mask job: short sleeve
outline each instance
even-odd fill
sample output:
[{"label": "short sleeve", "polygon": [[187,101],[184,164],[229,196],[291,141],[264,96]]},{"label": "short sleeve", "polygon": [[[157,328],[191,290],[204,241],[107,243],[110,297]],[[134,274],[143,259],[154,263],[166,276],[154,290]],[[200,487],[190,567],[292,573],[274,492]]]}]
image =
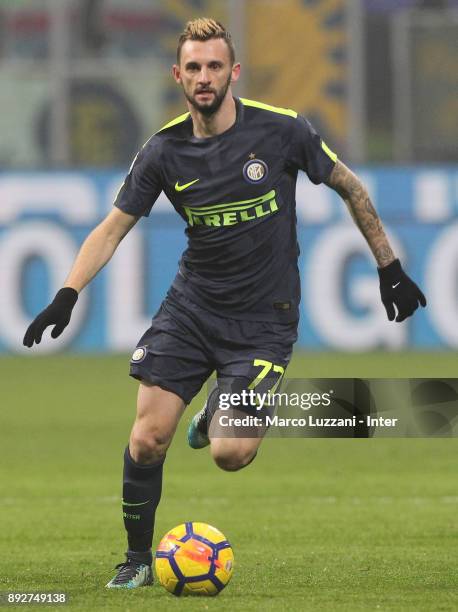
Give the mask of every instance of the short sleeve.
[{"label": "short sleeve", "polygon": [[135,157],[128,174],[115,199],[114,205],[126,213],[136,216],[148,216],[153,205],[159,196],[162,190],[162,186],[159,162],[160,143],[154,137],[145,144]]},{"label": "short sleeve", "polygon": [[291,144],[288,156],[288,163],[296,169],[300,169],[306,172],[310,180],[315,184],[319,184],[327,180],[335,164],[337,157],[327,146],[308,120],[300,116],[298,116],[294,124]]}]

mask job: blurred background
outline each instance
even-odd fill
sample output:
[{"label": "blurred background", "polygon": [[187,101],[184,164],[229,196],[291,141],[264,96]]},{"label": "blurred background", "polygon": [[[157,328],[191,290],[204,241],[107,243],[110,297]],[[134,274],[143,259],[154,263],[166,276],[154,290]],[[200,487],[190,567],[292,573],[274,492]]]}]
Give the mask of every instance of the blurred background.
[{"label": "blurred background", "polygon": [[[427,294],[429,307],[401,326],[389,324],[379,298],[378,281],[372,257],[339,198],[329,189],[313,186],[303,174],[299,179],[297,193],[303,295],[298,348],[305,350],[371,351],[381,349],[449,350],[458,347],[458,95],[458,0],[69,0],[0,0],[0,353],[21,352],[22,336],[32,317],[47,304],[62,284],[83,238],[107,212],[139,146],[166,122],[186,110],[181,93],[170,76],[179,34],[187,20],[202,15],[219,18],[232,32],[243,73],[235,94],[295,109],[309,118],[338,157],[356,169],[367,185],[403,263]],[[183,223],[162,194],[150,218],[140,223],[121,245],[112,262],[82,295],[71,325],[59,342],[46,339],[38,350],[43,353],[69,349],[80,352],[123,352],[132,350],[169,287],[185,243]]]}]

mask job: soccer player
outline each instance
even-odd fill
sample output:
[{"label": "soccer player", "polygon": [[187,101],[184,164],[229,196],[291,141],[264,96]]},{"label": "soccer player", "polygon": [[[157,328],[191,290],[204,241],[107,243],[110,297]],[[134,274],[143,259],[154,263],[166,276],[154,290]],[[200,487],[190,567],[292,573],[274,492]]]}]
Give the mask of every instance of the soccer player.
[{"label": "soccer player", "polygon": [[[40,343],[45,327],[54,325],[51,336],[57,338],[68,324],[79,293],[112,257],[121,240],[142,216],[147,216],[162,190],[187,225],[188,246],[181,259],[177,275],[151,325],[139,341],[130,361],[130,375],[139,380],[136,418],[124,456],[123,489],[123,515],[128,541],[127,558],[107,587],[133,588],[151,583],[153,524],[161,493],[163,462],[182,413],[214,370],[219,383],[202,410],[194,417],[188,432],[189,445],[198,449],[210,444],[211,454],[218,467],[231,472],[247,466],[254,458],[263,436],[242,437],[212,436],[208,429],[218,406],[220,389],[247,390],[260,381],[270,389],[278,384],[289,361],[297,333],[300,295],[296,230],[295,190],[298,171],[303,169],[314,184],[324,183],[341,195],[368,244],[378,266],[381,296],[389,320],[403,321],[427,301],[418,287],[404,272],[387,239],[380,220],[361,181],[332,152],[305,118],[293,111],[233,96],[231,86],[240,76],[240,64],[236,62],[230,34],[215,20],[202,18],[189,22],[179,40],[173,78],[182,87],[189,111],[169,123],[152,136],[137,154],[110,213],[87,237],[64,284],[51,303],[30,325],[23,340],[27,347]],[[254,406],[233,407],[230,414],[244,416]]]}]

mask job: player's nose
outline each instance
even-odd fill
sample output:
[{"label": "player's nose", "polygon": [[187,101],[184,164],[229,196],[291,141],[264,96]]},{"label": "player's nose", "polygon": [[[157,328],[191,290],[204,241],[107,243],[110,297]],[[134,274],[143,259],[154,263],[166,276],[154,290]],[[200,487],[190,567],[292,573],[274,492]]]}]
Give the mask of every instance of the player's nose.
[{"label": "player's nose", "polygon": [[199,83],[203,84],[207,84],[211,82],[210,74],[207,68],[206,67],[202,67],[200,72],[199,79]]}]

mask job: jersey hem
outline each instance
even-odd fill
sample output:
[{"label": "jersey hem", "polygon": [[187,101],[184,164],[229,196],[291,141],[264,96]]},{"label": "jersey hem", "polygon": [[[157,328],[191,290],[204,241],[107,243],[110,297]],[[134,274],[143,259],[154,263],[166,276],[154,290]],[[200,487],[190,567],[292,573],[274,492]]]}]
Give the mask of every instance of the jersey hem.
[{"label": "jersey hem", "polygon": [[299,313],[297,308],[293,308],[289,311],[281,311],[270,313],[258,312],[251,310],[244,312],[225,312],[211,306],[204,300],[199,299],[194,293],[191,297],[181,289],[180,282],[175,279],[168,292],[171,299],[179,302],[183,298],[188,301],[193,305],[197,306],[213,314],[225,319],[231,319],[241,321],[255,321],[286,324],[299,323]]}]

